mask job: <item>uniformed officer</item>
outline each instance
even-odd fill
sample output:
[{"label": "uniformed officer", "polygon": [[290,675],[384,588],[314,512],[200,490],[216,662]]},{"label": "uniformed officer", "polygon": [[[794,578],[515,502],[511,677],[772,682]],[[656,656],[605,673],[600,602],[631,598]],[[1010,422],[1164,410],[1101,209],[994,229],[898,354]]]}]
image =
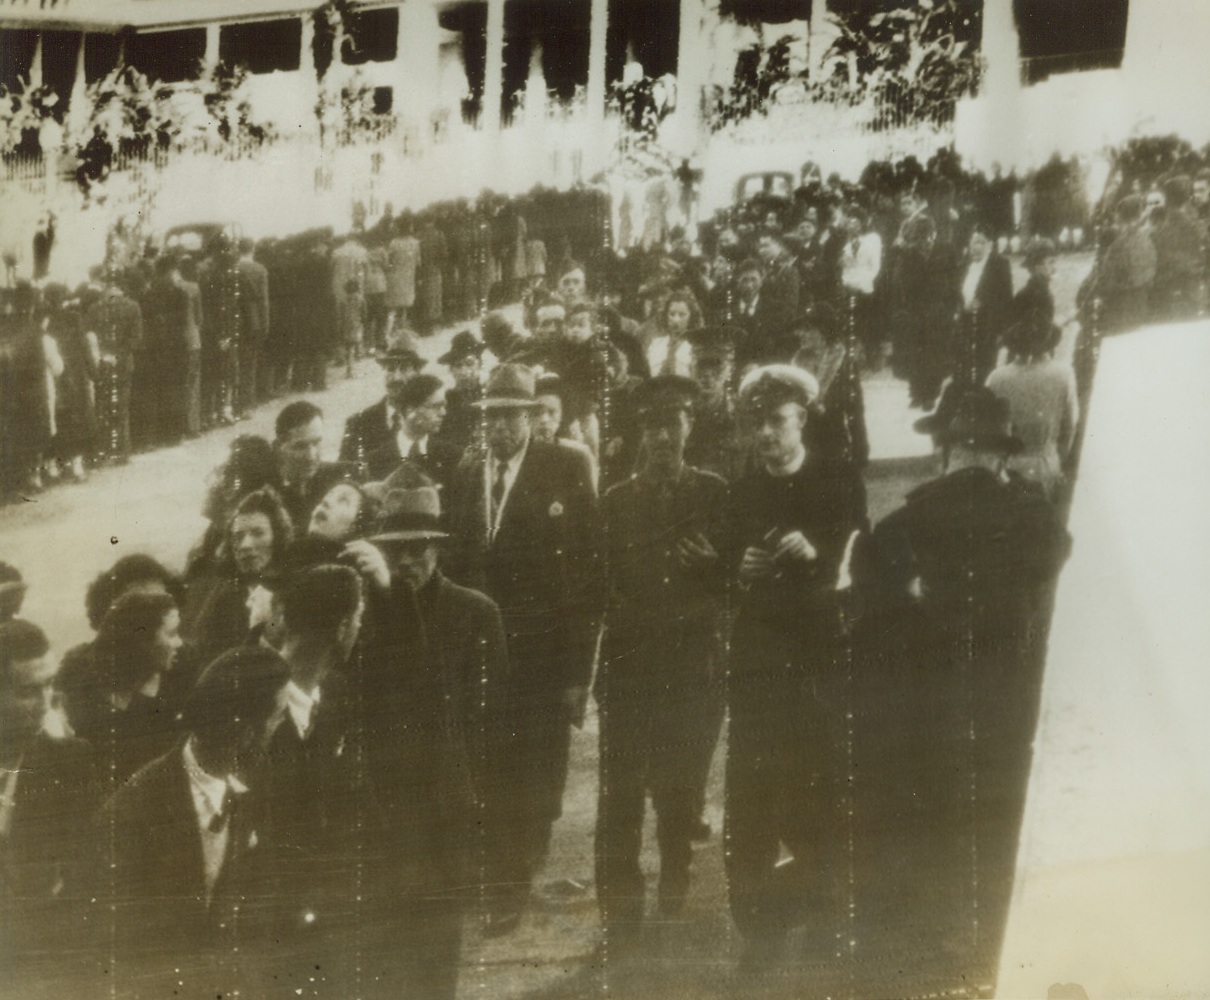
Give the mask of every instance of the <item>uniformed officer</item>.
[{"label": "uniformed officer", "polygon": [[635,392],[644,461],[635,475],[612,488],[603,498],[607,540],[609,599],[600,668],[594,689],[600,710],[600,776],[596,847],[598,898],[609,945],[616,951],[635,941],[644,917],[645,883],[639,860],[646,793],[650,792],[656,812],[661,863],[658,903],[663,918],[681,914],[688,895],[692,837],[698,822],[699,723],[718,662],[718,630],[726,587],[719,548],[727,486],[719,476],[686,465],[683,453],[693,425],[693,402],[698,387],[688,378],[664,374],[643,383]]},{"label": "uniformed officer", "polygon": [[837,588],[841,564],[853,534],[864,524],[861,495],[851,464],[836,464],[808,451],[805,436],[808,408],[819,392],[815,378],[801,369],[781,364],[754,369],[740,385],[739,406],[753,433],[756,468],[731,487],[728,563],[739,576],[738,610],[732,636],[728,677],[729,747],[726,777],[726,862],[732,915],[745,941],[744,965],[755,969],[780,957],[789,928],[811,919],[818,928],[839,927],[839,876],[846,828],[843,814],[844,734],[848,674],[843,663],[844,642]]}]

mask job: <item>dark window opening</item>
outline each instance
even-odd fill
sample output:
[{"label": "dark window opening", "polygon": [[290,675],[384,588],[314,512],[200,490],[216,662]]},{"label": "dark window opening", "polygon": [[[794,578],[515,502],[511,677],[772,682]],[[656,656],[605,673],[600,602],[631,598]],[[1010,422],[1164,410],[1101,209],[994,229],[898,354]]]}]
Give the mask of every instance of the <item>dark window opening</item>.
[{"label": "dark window opening", "polygon": [[301,20],[297,18],[225,25],[220,28],[219,59],[230,66],[244,66],[251,74],[264,74],[276,71],[294,71],[300,69],[302,28]]},{"label": "dark window opening", "polygon": [[10,91],[21,91],[28,81],[37,42],[38,31],[32,30],[16,30],[6,29],[0,31],[0,84]]},{"label": "dark window opening", "polygon": [[85,78],[87,83],[91,84],[103,78],[117,67],[121,50],[121,39],[118,35],[102,34],[87,34],[85,38]]},{"label": "dark window opening", "polygon": [[393,106],[393,87],[389,86],[381,86],[374,88],[372,101],[373,114],[384,115],[391,113]]},{"label": "dark window opening", "polygon": [[[762,23],[769,24],[782,24],[796,20],[810,20],[813,0],[722,0],[720,7],[720,14],[746,24]],[[829,6],[851,7],[855,5],[864,10],[877,4],[878,0],[844,0],[839,4],[833,3]]]},{"label": "dark window opening", "polygon": [[472,123],[477,120],[482,110],[486,71],[486,39],[487,5],[483,1],[462,4],[439,11],[439,24],[443,29],[461,34],[463,59],[468,82],[470,96],[464,101],[462,111],[464,120]]},{"label": "dark window opening", "polygon": [[342,58],[346,65],[361,65],[373,62],[389,62],[396,59],[399,22],[399,9],[393,7],[352,12],[348,22],[349,33],[342,47]]},{"label": "dark window opening", "polygon": [[1025,80],[1030,83],[1037,82],[1057,73],[1120,67],[1124,53],[1129,2],[1124,0],[1013,0]]},{"label": "dark window opening", "polygon": [[43,82],[60,97],[55,109],[55,117],[61,120],[67,108],[75,78],[79,47],[82,37],[80,32],[48,31],[43,33]]},{"label": "dark window opening", "polygon": [[611,84],[621,80],[628,48],[642,67],[646,76],[652,78],[676,73],[678,53],[680,18],[678,0],[611,0],[606,50],[606,77]]},{"label": "dark window opening", "polygon": [[197,78],[205,55],[206,41],[206,30],[202,28],[189,29],[138,34],[130,38],[127,44],[127,63],[150,79],[167,83],[174,83]]},{"label": "dark window opening", "polygon": [[569,100],[578,88],[587,85],[591,9],[589,0],[530,0],[530,2],[505,4],[504,84],[503,109],[507,119],[525,89],[534,45],[541,45],[541,61],[546,87],[559,100]]}]

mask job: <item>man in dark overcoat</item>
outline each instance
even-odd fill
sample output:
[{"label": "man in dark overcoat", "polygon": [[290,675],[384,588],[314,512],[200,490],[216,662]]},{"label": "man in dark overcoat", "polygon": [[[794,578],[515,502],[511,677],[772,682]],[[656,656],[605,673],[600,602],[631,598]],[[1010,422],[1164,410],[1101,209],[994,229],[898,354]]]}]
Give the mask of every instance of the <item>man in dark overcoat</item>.
[{"label": "man in dark overcoat", "polygon": [[500,927],[516,926],[534,873],[545,861],[553,823],[560,816],[567,773],[571,725],[582,725],[596,644],[600,591],[597,579],[598,527],[597,504],[589,470],[578,453],[554,443],[546,444],[531,439],[531,418],[536,405],[534,374],[522,365],[504,364],[493,370],[480,405],[486,412],[487,453],[462,465],[453,486],[450,526],[457,543],[457,580],[489,595],[500,607],[507,635],[510,670],[509,705],[513,737],[507,781],[513,805],[509,848],[515,892],[510,912],[501,914]]},{"label": "man in dark overcoat", "polygon": [[502,825],[506,817],[508,786],[500,774],[508,765],[506,703],[508,672],[507,647],[499,609],[487,595],[453,583],[439,569],[439,547],[448,536],[442,529],[440,495],[431,484],[409,489],[391,490],[386,494],[382,524],[370,540],[384,554],[396,586],[406,586],[415,592],[420,621],[445,700],[453,756],[467,765],[470,781],[470,810],[464,815],[465,829],[448,833],[446,839],[462,845],[458,878],[431,913],[430,926],[450,928],[442,946],[433,933],[420,960],[439,967],[446,995],[452,996],[457,976],[458,932],[466,906],[490,901],[500,868]]},{"label": "man in dark overcoat", "polygon": [[[483,718],[498,711],[477,700],[500,688],[493,675],[485,686],[485,660],[504,639],[491,625],[487,599],[465,593],[445,599],[438,610],[431,591],[426,593],[423,614],[413,584],[419,582],[414,549],[442,536],[437,491],[431,487],[388,491],[381,520],[370,539],[349,543],[344,554],[367,582],[367,613],[363,640],[348,672],[360,722],[359,743],[376,805],[375,833],[363,852],[363,867],[373,880],[370,894],[378,925],[366,929],[365,953],[375,956],[362,980],[371,996],[421,996],[451,1000],[456,994],[463,918],[469,888],[478,888],[482,875],[484,821],[489,810],[477,808],[488,795],[504,787],[485,778],[483,769],[505,764],[506,754],[495,753],[485,762]],[[457,636],[447,630],[466,627],[470,630]],[[486,671],[495,674],[501,665],[493,661]]]},{"label": "man in dark overcoat", "polygon": [[[949,972],[992,982],[1008,908],[1040,696],[1046,636],[1055,581],[1071,544],[1057,512],[1039,491],[1004,471],[1004,459],[1022,447],[1012,433],[1007,404],[982,386],[962,390],[943,411],[917,422],[917,429],[933,435],[943,457],[943,475],[911,491],[903,506],[883,519],[873,533],[870,611],[861,626],[870,686],[877,686],[894,711],[870,714],[871,725],[858,728],[859,772],[871,776],[870,793],[900,832],[895,848],[901,873],[890,888],[893,900],[877,900],[891,921],[908,926],[934,964],[953,963]],[[882,752],[860,767],[862,754]]]},{"label": "man in dark overcoat", "polygon": [[[738,575],[739,597],[728,672],[729,746],[726,779],[726,861],[732,915],[745,941],[744,965],[756,968],[779,957],[790,927],[810,920],[819,931],[839,927],[838,877],[842,869],[844,782],[843,739],[848,688],[837,586],[841,564],[853,533],[864,527],[863,495],[851,464],[832,464],[808,451],[804,438],[808,409],[818,392],[816,380],[803,370],[776,364],[752,371],[740,385],[740,407],[754,434],[756,468],[731,487],[728,563]],[[782,848],[791,856],[779,864]]]},{"label": "man in dark overcoat", "polygon": [[600,776],[596,839],[597,896],[610,947],[623,948],[637,940],[644,917],[645,880],[639,863],[645,799],[649,791],[656,811],[660,853],[659,912],[665,918],[679,917],[685,905],[690,880],[691,846],[700,815],[698,798],[703,716],[711,716],[715,673],[722,668],[720,627],[726,588],[720,553],[727,484],[717,475],[686,466],[683,453],[691,432],[696,383],[676,375],[663,375],[643,383],[635,393],[644,460],[637,474],[610,489],[602,502],[606,527],[607,607],[601,662],[594,689],[600,710]]}]

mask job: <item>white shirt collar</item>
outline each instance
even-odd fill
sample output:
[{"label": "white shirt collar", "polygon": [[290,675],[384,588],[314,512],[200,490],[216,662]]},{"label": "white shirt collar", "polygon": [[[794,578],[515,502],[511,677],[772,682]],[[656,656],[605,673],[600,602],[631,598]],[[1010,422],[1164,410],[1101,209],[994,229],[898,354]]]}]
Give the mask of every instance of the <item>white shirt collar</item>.
[{"label": "white shirt collar", "polygon": [[305,737],[309,731],[314,710],[320,699],[320,687],[316,687],[310,692],[306,692],[291,679],[285,687],[287,709],[300,737]]},{"label": "white shirt collar", "polygon": [[208,827],[210,819],[222,811],[228,790],[235,794],[244,794],[249,789],[232,774],[223,779],[210,774],[204,770],[198,762],[193,747],[193,737],[186,741],[182,754],[185,768],[190,780],[195,806],[203,827]]}]

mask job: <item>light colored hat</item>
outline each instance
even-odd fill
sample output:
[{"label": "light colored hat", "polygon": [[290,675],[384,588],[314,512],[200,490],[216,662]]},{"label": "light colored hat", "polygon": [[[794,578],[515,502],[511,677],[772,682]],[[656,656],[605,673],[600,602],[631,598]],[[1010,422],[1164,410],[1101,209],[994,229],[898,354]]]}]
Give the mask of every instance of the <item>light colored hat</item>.
[{"label": "light colored hat", "polygon": [[383,502],[383,510],[376,533],[367,539],[372,542],[432,540],[448,537],[446,532],[441,530],[441,509],[439,491],[434,487],[421,487],[413,489],[388,491]]},{"label": "light colored hat", "polygon": [[806,408],[820,395],[819,382],[808,372],[793,365],[779,363],[758,367],[747,374],[740,383],[739,396],[741,404],[750,407],[761,407],[767,405],[779,405],[788,401],[798,402]]},{"label": "light colored hat", "polygon": [[470,405],[480,409],[526,408],[531,409],[536,407],[536,378],[534,372],[527,366],[512,362],[499,365],[493,369],[486,382],[483,399]]}]

